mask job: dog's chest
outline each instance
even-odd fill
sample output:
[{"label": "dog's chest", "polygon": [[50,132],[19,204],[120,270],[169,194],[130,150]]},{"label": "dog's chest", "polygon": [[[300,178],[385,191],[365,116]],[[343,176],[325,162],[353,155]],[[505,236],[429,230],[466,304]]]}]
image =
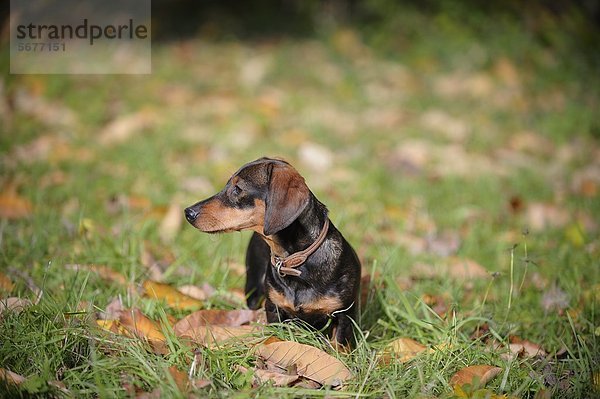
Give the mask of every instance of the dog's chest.
[{"label": "dog's chest", "polygon": [[300,317],[303,315],[316,313],[326,315],[330,315],[337,310],[342,309],[342,303],[340,298],[335,295],[320,295],[311,290],[285,290],[281,291],[271,287],[270,286],[267,294],[271,302],[277,307],[293,316]]}]

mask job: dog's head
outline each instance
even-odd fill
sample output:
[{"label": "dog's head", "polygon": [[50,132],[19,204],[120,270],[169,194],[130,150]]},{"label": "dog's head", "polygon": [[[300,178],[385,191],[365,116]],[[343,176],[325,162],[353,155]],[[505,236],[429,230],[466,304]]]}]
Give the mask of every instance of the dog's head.
[{"label": "dog's head", "polygon": [[253,230],[266,236],[274,234],[287,227],[299,216],[309,203],[310,197],[310,192],[303,178],[290,164],[281,160],[266,158],[262,158],[242,166],[229,180],[223,189],[218,193],[185,209],[185,216],[189,223],[203,232],[214,233],[245,230]]}]

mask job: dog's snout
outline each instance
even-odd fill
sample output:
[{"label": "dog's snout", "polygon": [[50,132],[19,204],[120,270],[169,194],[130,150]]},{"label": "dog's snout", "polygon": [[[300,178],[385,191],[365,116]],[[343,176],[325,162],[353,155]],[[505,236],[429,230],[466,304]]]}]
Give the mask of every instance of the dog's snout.
[{"label": "dog's snout", "polygon": [[184,210],[185,216],[188,222],[192,223],[196,220],[198,216],[198,212],[191,207],[189,207]]}]

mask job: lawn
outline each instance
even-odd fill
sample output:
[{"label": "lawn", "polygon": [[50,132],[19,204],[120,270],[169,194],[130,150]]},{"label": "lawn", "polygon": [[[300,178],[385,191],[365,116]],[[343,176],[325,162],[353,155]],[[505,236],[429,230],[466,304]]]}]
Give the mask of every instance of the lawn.
[{"label": "lawn", "polygon": [[[432,14],[414,10],[380,28],[334,25],[309,36],[286,35],[264,39],[214,38],[206,34],[153,43],[152,75],[7,75],[0,80],[0,190],[0,299],[0,367],[26,378],[17,385],[1,373],[1,397],[55,396],[60,397],[418,397],[590,398],[600,396],[600,167],[599,80],[597,71],[571,43],[571,31],[548,19],[553,34],[541,42],[525,25],[509,18],[474,26],[449,13]],[[183,221],[183,208],[218,191],[241,165],[264,155],[282,157],[296,167],[360,257],[365,275],[356,350],[336,352],[320,334],[291,324],[265,326],[252,333],[255,340],[271,336],[317,347],[344,363],[352,375],[339,390],[315,386],[279,387],[255,381],[257,362],[256,343],[191,344],[174,334],[171,325],[193,311],[147,289],[150,280],[202,297],[191,308],[243,310],[244,254],[250,232],[204,235]],[[161,326],[161,348],[131,333],[103,328],[116,308],[136,309]],[[499,368],[487,384],[459,385],[452,376],[473,364]],[[396,349],[407,337],[422,345],[420,353]],[[7,71],[7,51],[3,50],[2,70]]]}]

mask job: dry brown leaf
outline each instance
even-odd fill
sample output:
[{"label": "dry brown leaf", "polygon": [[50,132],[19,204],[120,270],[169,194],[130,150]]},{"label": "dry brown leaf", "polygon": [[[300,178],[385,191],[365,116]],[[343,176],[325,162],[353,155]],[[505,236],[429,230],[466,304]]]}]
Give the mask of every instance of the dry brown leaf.
[{"label": "dry brown leaf", "polygon": [[567,210],[556,205],[544,203],[532,203],[527,207],[526,216],[528,227],[533,231],[541,231],[549,227],[556,228],[560,228],[565,226],[569,222],[570,216]]},{"label": "dry brown leaf", "polygon": [[289,341],[275,342],[268,345],[260,345],[257,347],[256,354],[265,361],[272,362],[284,369],[295,367],[298,375],[305,377],[318,382],[323,385],[327,385],[336,387],[340,387],[344,381],[352,377],[351,373],[344,364],[332,356],[317,348],[307,345]]},{"label": "dry brown leaf", "polygon": [[11,384],[17,385],[21,384],[26,381],[25,377],[19,374],[13,372],[9,370],[2,368],[0,368],[0,380],[6,383]]},{"label": "dry brown leaf", "polygon": [[475,365],[473,366],[469,366],[462,369],[455,373],[450,380],[450,385],[453,386],[468,384],[472,385],[483,386],[499,374],[502,370],[501,368],[487,365]]},{"label": "dry brown leaf", "polygon": [[569,298],[568,294],[559,287],[555,285],[549,289],[545,291],[540,301],[542,307],[546,312],[553,311],[561,312],[569,306]]},{"label": "dry brown leaf", "polygon": [[298,155],[301,162],[308,168],[316,172],[325,172],[329,170],[333,163],[334,155],[332,151],[327,148],[315,143],[308,142],[302,144],[299,148]]},{"label": "dry brown leaf", "polygon": [[185,310],[196,309],[202,306],[202,302],[180,292],[175,288],[167,284],[157,282],[148,280],[143,283],[143,287],[146,295],[152,298],[164,300],[168,306],[179,309]]},{"label": "dry brown leaf", "polygon": [[177,288],[178,291],[183,294],[198,300],[201,301],[206,300],[209,296],[203,289],[195,285],[185,285]]},{"label": "dry brown leaf", "polygon": [[284,387],[288,386],[299,379],[301,377],[296,374],[286,374],[275,371],[260,369],[254,369],[254,379],[253,384],[258,385],[263,384],[269,382],[273,384],[273,386],[280,387]]},{"label": "dry brown leaf", "polygon": [[175,366],[171,366],[168,370],[170,374],[177,386],[181,392],[185,392],[189,390],[190,385],[190,381],[187,373],[181,371]]},{"label": "dry brown leaf", "polygon": [[203,379],[192,379],[190,382],[193,388],[198,389],[202,389],[207,387],[211,385],[212,383],[212,381],[211,380]]},{"label": "dry brown leaf", "polygon": [[69,108],[63,105],[56,99],[50,101],[34,91],[19,89],[14,96],[14,105],[17,110],[30,116],[42,123],[48,126],[57,126],[72,127],[77,124],[77,114]]},{"label": "dry brown leaf", "polygon": [[176,333],[177,337],[188,338],[195,343],[209,347],[221,346],[231,344],[251,344],[261,339],[252,334],[262,331],[262,327],[258,325],[232,326],[218,326],[206,325],[190,326],[186,329],[181,325]]},{"label": "dry brown leaf", "polygon": [[240,326],[257,320],[261,312],[253,310],[223,310],[212,309],[208,310],[199,310],[187,316],[181,320],[174,326],[174,330],[177,335],[181,332],[197,326],[208,325],[235,326]]},{"label": "dry brown leaf", "polygon": [[31,202],[27,199],[23,197],[19,196],[15,193],[2,193],[0,196],[0,219],[20,219],[25,218],[31,215],[32,210],[32,206]]},{"label": "dry brown leaf", "polygon": [[155,124],[157,119],[156,115],[152,110],[146,109],[133,114],[123,116],[107,124],[100,133],[98,139],[101,144],[106,145],[111,145],[123,142],[144,129],[148,128]]},{"label": "dry brown leaf", "polygon": [[473,260],[469,259],[463,259],[452,257],[448,266],[448,273],[450,277],[461,280],[466,280],[476,278],[485,278],[489,276],[488,271],[482,266],[478,263]]},{"label": "dry brown leaf", "polygon": [[171,242],[175,238],[181,227],[183,221],[183,217],[182,208],[177,202],[174,202],[169,205],[167,212],[161,221],[159,229],[159,235],[162,241],[167,243]]},{"label": "dry brown leaf", "polygon": [[282,342],[284,341],[275,336],[271,336],[265,340],[260,344],[264,345],[268,345],[277,342]]},{"label": "dry brown leaf", "polygon": [[3,273],[0,272],[0,290],[6,292],[10,292],[14,289],[14,285],[10,278]]},{"label": "dry brown leaf", "polygon": [[469,127],[465,121],[452,116],[440,109],[431,109],[422,114],[420,121],[423,127],[434,132],[438,132],[442,134],[447,138],[453,141],[462,142],[466,139],[469,133]]},{"label": "dry brown leaf", "polygon": [[388,351],[392,356],[397,357],[400,362],[406,362],[410,360],[419,354],[427,349],[425,346],[410,338],[403,337],[395,340],[391,342],[388,346]]},{"label": "dry brown leaf", "polygon": [[160,388],[156,388],[150,392],[141,391],[136,393],[135,399],[160,399],[164,397],[164,396]]},{"label": "dry brown leaf", "polygon": [[117,320],[125,309],[124,308],[122,302],[120,298],[116,297],[111,300],[111,301],[106,307],[105,311],[98,313],[98,318],[102,320]]},{"label": "dry brown leaf", "polygon": [[0,317],[6,313],[9,312],[19,313],[26,308],[32,305],[32,303],[29,299],[25,299],[16,297],[10,297],[8,298],[4,298],[0,299]]},{"label": "dry brown leaf", "polygon": [[541,346],[537,344],[527,340],[523,340],[515,336],[510,337],[509,351],[514,354],[522,356],[528,358],[538,356],[546,356],[547,354],[545,350]]}]

